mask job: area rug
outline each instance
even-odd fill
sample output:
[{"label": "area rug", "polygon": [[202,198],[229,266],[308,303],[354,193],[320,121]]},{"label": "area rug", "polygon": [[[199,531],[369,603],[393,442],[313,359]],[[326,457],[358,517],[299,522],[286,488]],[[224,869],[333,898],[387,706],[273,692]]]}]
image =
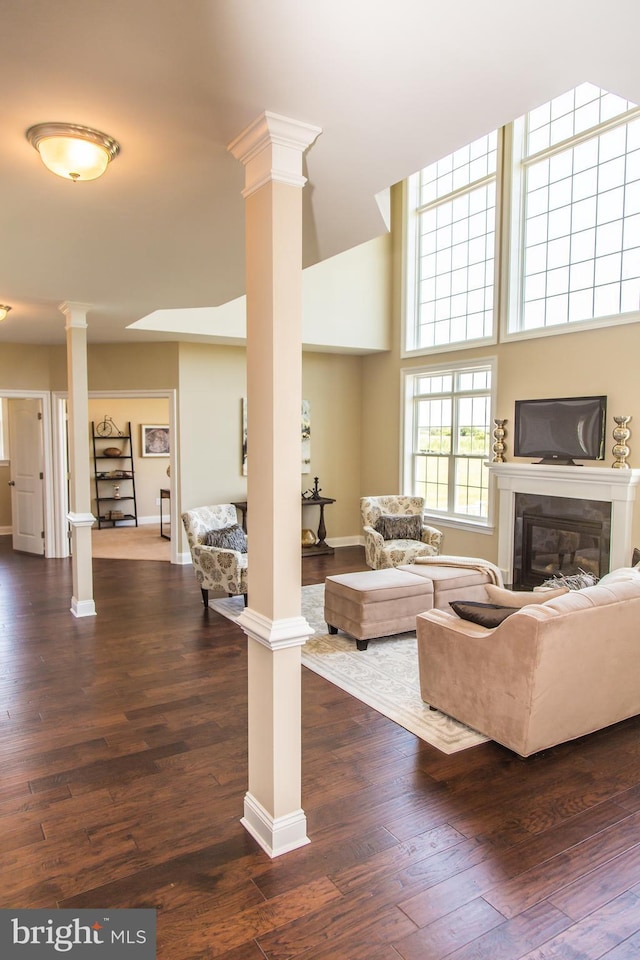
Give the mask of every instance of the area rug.
[{"label": "area rug", "polygon": [[[302,648],[302,662],[304,666],[328,680],[441,751],[450,754],[487,741],[486,737],[438,711],[432,711],[420,696],[416,633],[407,633],[384,639],[370,640],[366,651],[357,651],[355,641],[342,634],[328,635],[324,616],[324,583],[302,587],[302,613],[315,632]],[[244,609],[242,597],[210,600],[210,607],[229,619],[236,620]]]}]

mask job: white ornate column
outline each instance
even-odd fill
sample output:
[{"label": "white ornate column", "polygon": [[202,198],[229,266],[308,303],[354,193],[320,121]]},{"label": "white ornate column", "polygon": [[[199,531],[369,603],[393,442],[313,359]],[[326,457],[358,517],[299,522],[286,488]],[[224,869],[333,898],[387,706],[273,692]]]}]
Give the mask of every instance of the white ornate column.
[{"label": "white ornate column", "polygon": [[95,616],[96,612],[93,590],[91,528],[95,519],[91,511],[89,430],[86,316],[89,306],[79,303],[65,302],[59,306],[66,319],[68,401],[69,500],[70,509],[68,515],[71,531],[72,553],[73,593],[70,612],[77,617]]},{"label": "white ornate column", "polygon": [[301,436],[302,188],[307,180],[302,174],[302,156],[321,131],[316,127],[265,112],[228,146],[232,154],[245,165],[245,198],[247,310],[247,355],[249,578],[248,605],[239,621],[248,638],[249,731],[249,780],[242,824],[270,856],[274,857],[308,843],[305,814],[301,807],[301,648],[312,631],[301,613],[300,487],[301,475]]}]

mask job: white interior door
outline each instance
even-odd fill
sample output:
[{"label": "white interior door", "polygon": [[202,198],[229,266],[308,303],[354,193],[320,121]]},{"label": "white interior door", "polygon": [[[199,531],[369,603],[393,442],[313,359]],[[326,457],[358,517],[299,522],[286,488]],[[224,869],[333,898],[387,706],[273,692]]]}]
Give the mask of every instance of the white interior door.
[{"label": "white interior door", "polygon": [[8,399],[12,521],[13,549],[36,554],[44,554],[44,498],[42,410],[40,400],[27,398]]}]

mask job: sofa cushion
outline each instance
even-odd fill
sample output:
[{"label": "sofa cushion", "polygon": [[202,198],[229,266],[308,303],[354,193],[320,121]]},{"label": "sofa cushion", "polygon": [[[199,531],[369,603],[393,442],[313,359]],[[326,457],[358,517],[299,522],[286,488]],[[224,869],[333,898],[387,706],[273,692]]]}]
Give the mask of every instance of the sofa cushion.
[{"label": "sofa cushion", "polygon": [[492,584],[487,584],[485,588],[489,601],[493,603],[519,608],[523,606],[535,603],[539,604],[569,592],[569,587],[563,586],[555,589],[541,590],[536,592],[518,591],[512,591],[498,587]]},{"label": "sofa cushion", "polygon": [[378,519],[375,526],[375,530],[381,534],[384,540],[406,539],[417,540],[421,540],[422,524],[422,517],[419,515],[398,515],[392,516],[383,514]]},{"label": "sofa cushion", "polygon": [[498,626],[508,617],[518,611],[519,607],[509,607],[497,604],[468,601],[451,601],[450,606],[460,618],[487,628],[493,628]]},{"label": "sofa cushion", "polygon": [[247,553],[247,541],[245,533],[237,523],[226,527],[207,531],[202,537],[202,543],[205,545],[218,548],[235,550],[241,553]]}]

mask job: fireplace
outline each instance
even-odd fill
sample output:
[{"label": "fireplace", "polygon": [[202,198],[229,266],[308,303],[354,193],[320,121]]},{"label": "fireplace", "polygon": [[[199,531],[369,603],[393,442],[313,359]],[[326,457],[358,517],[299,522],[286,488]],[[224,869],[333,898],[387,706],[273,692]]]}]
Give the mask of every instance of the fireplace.
[{"label": "fireplace", "polygon": [[[637,487],[640,482],[640,470],[516,463],[490,463],[489,469],[496,482],[499,494],[498,527],[498,564],[506,582],[529,588],[553,575],[553,568],[562,565],[562,573],[570,573],[579,562],[582,569],[592,571],[597,566],[596,577],[631,563],[633,511]],[[532,556],[524,563],[522,547],[517,547],[526,535]]]},{"label": "fireplace", "polygon": [[520,588],[531,588],[554,576],[576,574],[582,571],[590,573],[599,578],[609,570],[611,515],[611,503],[516,493],[515,502],[513,585]]}]

